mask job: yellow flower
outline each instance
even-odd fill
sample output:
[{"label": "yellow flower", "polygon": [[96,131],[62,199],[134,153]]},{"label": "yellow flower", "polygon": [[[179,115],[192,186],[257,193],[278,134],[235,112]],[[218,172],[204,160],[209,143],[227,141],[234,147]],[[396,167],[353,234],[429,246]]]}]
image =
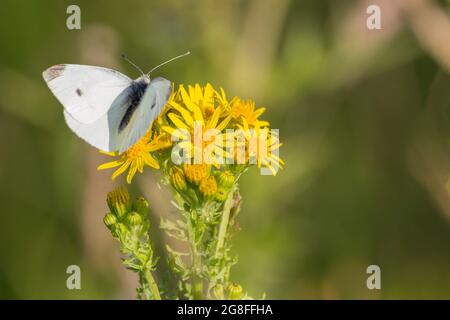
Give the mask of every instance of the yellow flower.
[{"label": "yellow flower", "polygon": [[249,126],[258,127],[264,127],[269,126],[269,122],[257,119],[264,113],[266,109],[262,107],[255,110],[255,102],[252,100],[242,100],[238,97],[234,97],[230,104],[230,111],[229,111],[233,118],[239,121],[246,122]]},{"label": "yellow flower", "polygon": [[[198,153],[203,157],[202,151],[206,148],[211,151],[210,157],[212,162],[216,162],[216,155],[221,158],[226,153],[224,149],[225,143],[225,135],[222,133],[226,128],[232,117],[232,115],[225,114],[226,110],[224,105],[226,97],[222,96],[218,97],[218,92],[208,83],[204,88],[197,84],[194,86],[189,86],[187,91],[182,84],[167,105],[171,106],[167,113],[168,125],[162,126],[162,130],[172,135],[185,140],[178,145],[185,150],[189,150],[192,158]],[[209,138],[202,139],[202,146],[197,146],[193,143],[197,132],[201,127],[201,131],[197,133],[204,137],[206,132],[212,128],[217,134],[213,135]]]},{"label": "yellow flower", "polygon": [[[244,121],[244,126],[238,125],[239,129],[240,129],[239,134],[243,134],[244,138],[244,142],[238,140],[236,144],[238,149],[243,146],[245,151],[244,158],[245,164],[256,160],[258,168],[264,166],[268,168],[274,177],[280,168],[281,170],[285,163],[278,155],[278,149],[283,145],[279,141],[279,137],[277,132],[269,129],[256,127],[251,131],[246,121]],[[238,164],[242,164],[242,159],[238,159],[239,155],[235,152],[235,159]]]},{"label": "yellow flower", "polygon": [[101,170],[110,168],[119,167],[112,175],[113,180],[118,176],[123,173],[129,168],[129,170],[126,179],[128,183],[131,183],[133,178],[138,170],[142,174],[145,164],[155,169],[159,169],[159,164],[151,154],[153,152],[169,147],[172,143],[165,133],[157,136],[155,132],[152,139],[151,130],[141,138],[138,142],[123,153],[119,155],[119,152],[106,152],[100,151],[103,153],[115,157],[119,157],[118,159],[113,161],[102,164],[96,169]]}]

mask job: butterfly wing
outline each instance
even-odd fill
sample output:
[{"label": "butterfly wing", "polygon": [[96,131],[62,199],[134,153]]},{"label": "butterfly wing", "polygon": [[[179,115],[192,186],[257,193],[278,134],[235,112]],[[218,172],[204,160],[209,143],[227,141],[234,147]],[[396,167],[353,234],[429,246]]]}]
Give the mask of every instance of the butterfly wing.
[{"label": "butterfly wing", "polygon": [[118,140],[118,131],[117,129],[127,110],[129,103],[130,89],[128,88],[121,93],[114,101],[108,111],[94,122],[86,124],[75,119],[71,114],[64,110],[64,115],[66,122],[69,127],[77,136],[98,149],[109,152],[116,151],[119,149]]},{"label": "butterfly wing", "polygon": [[127,125],[119,134],[118,141],[119,153],[124,152],[137,142],[146,133],[153,122],[159,115],[166,104],[172,92],[172,85],[170,81],[161,77],[153,79],[147,87],[142,99]]},{"label": "butterfly wing", "polygon": [[114,70],[106,68],[94,66],[67,64],[61,64],[50,67],[43,72],[43,77],[50,89],[64,107],[65,113],[69,114],[73,120],[85,124],[94,123],[107,113],[113,103],[120,94],[129,87],[132,81],[130,78]]}]

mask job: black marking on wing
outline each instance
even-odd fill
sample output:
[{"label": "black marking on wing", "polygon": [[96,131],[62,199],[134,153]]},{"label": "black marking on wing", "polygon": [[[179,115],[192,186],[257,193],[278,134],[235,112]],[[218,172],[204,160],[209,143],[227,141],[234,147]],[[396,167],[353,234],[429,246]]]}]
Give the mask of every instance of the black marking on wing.
[{"label": "black marking on wing", "polygon": [[[119,134],[127,126],[131,119],[132,115],[133,115],[142,99],[148,85],[145,81],[133,81],[131,85],[130,84],[130,89],[129,104],[125,113],[123,117],[120,122],[118,130]],[[154,106],[152,104],[152,109]]]},{"label": "black marking on wing", "polygon": [[82,93],[81,89],[77,88],[76,91],[77,95],[81,97],[83,93]]}]

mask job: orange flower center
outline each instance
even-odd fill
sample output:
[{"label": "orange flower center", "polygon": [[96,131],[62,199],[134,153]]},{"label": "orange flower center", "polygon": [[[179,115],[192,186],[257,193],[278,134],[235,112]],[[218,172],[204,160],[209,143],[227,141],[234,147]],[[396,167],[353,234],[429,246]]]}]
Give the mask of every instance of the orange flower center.
[{"label": "orange flower center", "polygon": [[128,159],[134,160],[142,156],[143,153],[146,153],[148,148],[149,134],[146,134],[135,144],[126,151],[125,150],[124,156]]}]

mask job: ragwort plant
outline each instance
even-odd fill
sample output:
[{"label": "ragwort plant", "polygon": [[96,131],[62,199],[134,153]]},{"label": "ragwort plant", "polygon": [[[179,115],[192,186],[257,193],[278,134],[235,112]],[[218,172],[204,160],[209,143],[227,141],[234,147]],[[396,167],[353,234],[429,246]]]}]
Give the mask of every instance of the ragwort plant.
[{"label": "ragwort plant", "polygon": [[246,299],[250,298],[240,285],[231,281],[229,272],[238,259],[231,252],[231,240],[236,227],[236,220],[240,210],[241,198],[238,181],[241,176],[252,164],[261,169],[263,173],[275,175],[284,164],[278,153],[280,144],[277,130],[270,130],[270,124],[260,119],[266,108],[255,108],[255,102],[235,97],[229,101],[223,89],[217,91],[209,84],[202,86],[196,84],[185,89],[183,85],[173,92],[161,115],[156,119],[144,137],[124,153],[106,153],[115,159],[99,166],[98,169],[117,168],[112,175],[112,180],[125,173],[129,185],[137,172],[142,173],[146,165],[162,172],[162,183],[170,187],[173,193],[173,204],[179,213],[176,220],[161,219],[159,227],[169,236],[187,244],[188,252],[179,252],[166,245],[171,280],[177,282],[175,287],[166,285],[153,276],[158,264],[149,239],[150,225],[147,201],[142,197],[132,201],[125,186],[108,193],[107,200],[110,211],[104,218],[104,222],[120,245],[124,266],[139,274],[140,286],[137,290],[139,299]]}]

